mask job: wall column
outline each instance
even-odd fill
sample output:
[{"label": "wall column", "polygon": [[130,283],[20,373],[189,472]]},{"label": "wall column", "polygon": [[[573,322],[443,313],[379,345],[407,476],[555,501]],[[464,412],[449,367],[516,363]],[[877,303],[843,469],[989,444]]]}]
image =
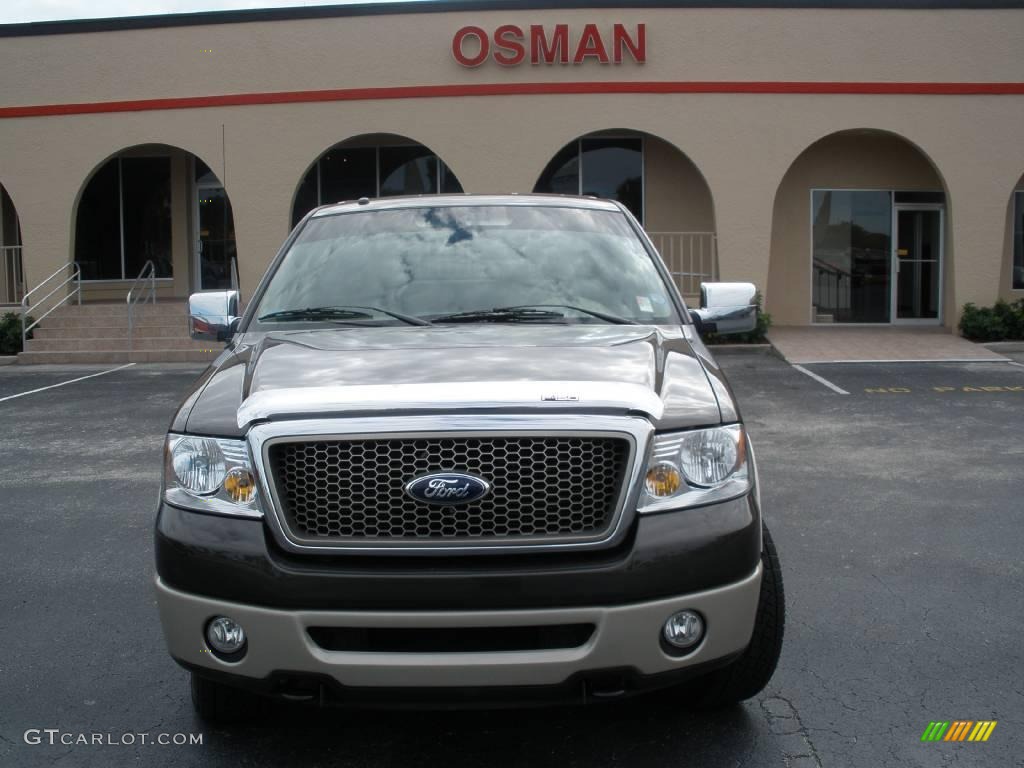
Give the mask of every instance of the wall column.
[{"label": "wall column", "polygon": [[767,307],[770,300],[767,294],[774,191],[771,174],[760,177],[749,177],[741,180],[725,178],[706,172],[714,197],[718,247],[719,279],[723,281],[753,282],[762,296],[762,305]]},{"label": "wall column", "polygon": [[957,330],[964,303],[972,302],[980,306],[990,306],[1005,292],[1003,267],[1005,248],[1007,206],[1020,171],[992,149],[1001,146],[995,141],[984,141],[985,137],[964,138],[964,143],[970,140],[970,151],[963,151],[963,144],[951,149],[935,162],[942,169],[948,192],[947,207],[948,223],[944,257],[951,261],[944,275],[953,284],[946,287],[944,325]]},{"label": "wall column", "polygon": [[242,301],[248,302],[262,277],[290,230],[291,206],[297,180],[287,175],[273,175],[260,162],[236,162],[231,174],[229,192],[234,220],[238,263],[239,285]]},{"label": "wall column", "polygon": [[947,228],[947,235],[952,242],[946,244],[944,257],[951,260],[951,268],[946,271],[947,279],[952,279],[952,290],[945,293],[952,298],[952,306],[946,306],[945,324],[957,329],[964,304],[970,302],[983,306],[990,306],[999,298],[1003,260],[1008,186],[995,184],[991,177],[983,178],[977,173],[966,175],[949,173],[946,178],[952,200],[948,210],[952,226]]},{"label": "wall column", "polygon": [[[23,247],[22,252],[23,269],[26,291],[31,290],[60,266],[70,262],[74,227],[70,214],[73,207],[76,190],[66,189],[47,183],[40,183],[40,179],[57,179],[61,174],[54,168],[52,173],[40,167],[37,178],[19,183],[12,181],[17,197],[12,193],[21,226]],[[57,297],[56,293],[46,304],[50,305]],[[40,299],[38,293],[31,301]],[[39,292],[44,296],[49,290]]]},{"label": "wall column", "polygon": [[188,296],[194,283],[192,274],[193,268],[193,239],[192,216],[190,195],[192,188],[190,177],[192,170],[191,156],[185,152],[175,151],[170,155],[171,173],[171,245],[173,277],[173,295],[177,297]]}]

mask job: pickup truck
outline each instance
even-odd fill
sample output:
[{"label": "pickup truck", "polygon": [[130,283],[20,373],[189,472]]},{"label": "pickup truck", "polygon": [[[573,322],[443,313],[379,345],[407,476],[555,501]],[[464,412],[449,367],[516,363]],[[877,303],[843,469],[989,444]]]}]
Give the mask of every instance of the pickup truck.
[{"label": "pickup truck", "polygon": [[227,342],[174,414],[166,439],[163,480],[155,529],[156,592],[170,656],[191,673],[192,700],[201,718],[231,720],[267,697],[354,707],[466,706],[603,700],[678,685],[684,704],[721,707],[756,695],[771,678],[781,649],[784,624],[783,586],[776,551],[763,520],[754,452],[730,386],[700,336],[752,330],[756,321],[755,287],[746,283],[705,283],[699,308],[689,310],[640,223],[619,203],[582,197],[454,195],[355,201],[316,208],[291,233],[240,315],[237,291],[194,294],[188,303],[193,336]]}]

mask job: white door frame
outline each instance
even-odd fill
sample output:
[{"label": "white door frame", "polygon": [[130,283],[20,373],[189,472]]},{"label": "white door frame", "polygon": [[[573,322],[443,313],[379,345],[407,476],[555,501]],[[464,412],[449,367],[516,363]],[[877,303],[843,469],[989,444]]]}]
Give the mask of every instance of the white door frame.
[{"label": "white door frame", "polygon": [[[903,325],[942,326],[944,317],[944,275],[946,267],[945,260],[945,205],[940,203],[894,203],[892,213],[890,277],[890,324]],[[899,238],[898,223],[900,211],[937,211],[939,215],[939,239],[937,263],[938,267],[938,318],[911,318],[899,319],[898,314],[898,286],[900,261],[897,253]]]}]

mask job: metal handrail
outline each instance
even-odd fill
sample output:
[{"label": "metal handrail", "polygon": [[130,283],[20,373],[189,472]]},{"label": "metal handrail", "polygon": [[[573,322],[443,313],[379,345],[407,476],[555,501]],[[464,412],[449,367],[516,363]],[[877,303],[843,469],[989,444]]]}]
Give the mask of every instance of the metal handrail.
[{"label": "metal handrail", "polygon": [[[78,262],[69,262],[59,268],[23,296],[20,304],[22,331],[22,348],[24,348],[28,332],[32,331],[46,317],[73,297],[77,296],[77,304],[81,306],[81,270]],[[63,287],[73,282],[76,286],[48,310],[26,326],[26,320],[30,304],[29,299],[35,293],[43,288],[69,268],[71,269],[70,275],[36,302],[37,307],[41,305]]]},{"label": "metal handrail", "polygon": [[[135,304],[149,300],[156,305],[155,265],[152,260],[147,260],[134,281],[126,297],[127,313],[128,346],[129,351],[133,351],[134,313]],[[136,290],[144,286],[144,290],[135,295]],[[148,285],[142,281],[148,280]],[[148,297],[145,293],[148,288]]]}]

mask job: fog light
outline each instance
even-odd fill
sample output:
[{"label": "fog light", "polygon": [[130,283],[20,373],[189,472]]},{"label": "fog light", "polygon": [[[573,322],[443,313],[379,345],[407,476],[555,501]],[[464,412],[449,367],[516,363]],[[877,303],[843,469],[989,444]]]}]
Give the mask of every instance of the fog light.
[{"label": "fog light", "polygon": [[206,630],[206,639],[211,649],[222,654],[229,655],[238,653],[246,646],[246,636],[242,626],[230,618],[221,616],[210,620]]},{"label": "fog light", "polygon": [[667,619],[663,628],[663,636],[666,642],[674,648],[683,650],[692,648],[702,639],[704,632],[704,621],[698,613],[688,610],[684,610],[674,614]]}]

